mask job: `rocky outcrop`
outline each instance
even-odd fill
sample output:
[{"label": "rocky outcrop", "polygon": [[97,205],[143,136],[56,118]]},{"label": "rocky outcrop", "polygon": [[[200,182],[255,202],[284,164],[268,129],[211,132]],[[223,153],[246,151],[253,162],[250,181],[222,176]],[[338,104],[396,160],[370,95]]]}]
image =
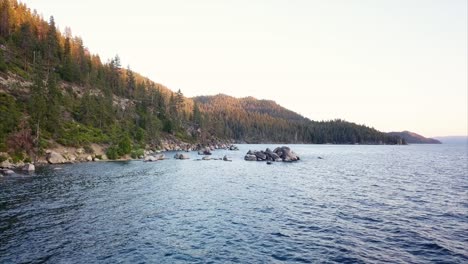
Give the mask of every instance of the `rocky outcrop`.
[{"label": "rocky outcrop", "polygon": [[272,150],[268,148],[264,151],[255,151],[249,150],[244,158],[247,161],[273,161],[280,162],[278,161],[291,162],[300,160],[299,156],[288,147],[284,146],[283,147],[279,147],[272,151]]},{"label": "rocky outcrop", "polygon": [[295,152],[291,151],[292,150],[288,147],[284,146],[282,147],[276,148],[273,152],[277,154],[283,161],[289,162],[296,161],[300,160],[300,159]]},{"label": "rocky outcrop", "polygon": [[50,164],[62,164],[67,162],[67,159],[66,159],[60,154],[54,151],[48,151],[46,157],[47,162]]}]

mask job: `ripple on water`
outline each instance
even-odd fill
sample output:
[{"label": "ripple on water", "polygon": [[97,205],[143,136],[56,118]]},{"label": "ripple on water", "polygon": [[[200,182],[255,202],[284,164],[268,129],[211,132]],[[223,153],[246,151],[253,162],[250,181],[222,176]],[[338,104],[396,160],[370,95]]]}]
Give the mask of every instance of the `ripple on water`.
[{"label": "ripple on water", "polygon": [[298,163],[269,166],[261,163],[242,161],[242,155],[249,149],[262,149],[274,146],[256,146],[242,145],[239,152],[217,151],[214,155],[230,155],[234,162],[198,162],[167,160],[155,163],[127,162],[92,163],[60,166],[60,171],[49,168],[40,169],[34,175],[21,175],[0,178],[0,263],[42,262],[101,263],[262,263],[266,262],[305,263],[429,263],[468,263],[468,237],[467,233],[468,205],[465,198],[468,188],[468,169],[466,148],[445,146],[316,146],[295,145],[291,147],[303,158]]}]

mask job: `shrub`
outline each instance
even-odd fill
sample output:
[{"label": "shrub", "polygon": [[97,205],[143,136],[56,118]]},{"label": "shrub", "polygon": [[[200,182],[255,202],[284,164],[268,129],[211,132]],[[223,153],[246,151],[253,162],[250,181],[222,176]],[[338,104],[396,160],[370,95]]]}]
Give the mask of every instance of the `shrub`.
[{"label": "shrub", "polygon": [[106,154],[108,158],[108,159],[113,160],[118,159],[119,157],[119,155],[116,147],[114,146],[109,147],[106,151]]},{"label": "shrub", "polygon": [[138,159],[140,156],[144,156],[144,150],[142,149],[135,149],[137,150],[133,150],[131,153],[131,157],[134,159]]}]

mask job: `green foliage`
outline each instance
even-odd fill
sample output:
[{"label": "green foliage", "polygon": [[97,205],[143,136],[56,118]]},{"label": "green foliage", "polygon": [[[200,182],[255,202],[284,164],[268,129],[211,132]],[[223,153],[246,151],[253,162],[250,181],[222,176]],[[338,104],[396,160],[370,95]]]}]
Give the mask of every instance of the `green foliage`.
[{"label": "green foliage", "polygon": [[7,63],[6,65],[5,59],[3,53],[3,52],[0,48],[0,71],[2,72],[6,72],[8,68]]},{"label": "green foliage", "polygon": [[18,125],[19,119],[21,117],[21,113],[18,108],[16,101],[12,96],[2,93],[0,93],[0,142],[4,142],[8,134],[12,132],[16,129]]},{"label": "green foliage", "polygon": [[121,135],[114,139],[114,143],[106,150],[106,155],[107,155],[109,159],[117,159],[125,155],[130,154],[131,154],[132,150],[132,143],[130,138],[127,133],[123,135]]},{"label": "green foliage", "polygon": [[118,154],[121,156],[128,154],[132,151],[132,143],[130,137],[127,135],[126,135],[122,137],[118,143]]},{"label": "green foliage", "polygon": [[174,125],[172,121],[168,119],[166,119],[165,121],[164,119],[163,126],[163,131],[169,133],[173,133],[174,129]]},{"label": "green foliage", "polygon": [[21,162],[25,160],[26,156],[24,153],[25,152],[20,151],[16,151],[10,154],[10,155],[13,162],[14,163],[16,163]]},{"label": "green foliage", "polygon": [[121,156],[118,154],[118,150],[116,146],[113,146],[109,147],[106,151],[106,156],[111,160],[115,160],[119,158]]},{"label": "green foliage", "polygon": [[133,159],[137,159],[141,156],[144,156],[144,149],[140,149],[142,148],[134,150],[131,152],[131,156]]},{"label": "green foliage", "polygon": [[109,137],[106,135],[99,129],[81,124],[70,122],[65,123],[61,132],[60,131],[60,136],[57,140],[57,142],[63,145],[68,146],[72,146],[77,147],[90,145],[88,144],[92,143],[105,143],[109,142]]},{"label": "green foliage", "polygon": [[5,161],[9,159],[8,158],[7,156],[2,154],[1,156],[0,154],[0,163]]}]

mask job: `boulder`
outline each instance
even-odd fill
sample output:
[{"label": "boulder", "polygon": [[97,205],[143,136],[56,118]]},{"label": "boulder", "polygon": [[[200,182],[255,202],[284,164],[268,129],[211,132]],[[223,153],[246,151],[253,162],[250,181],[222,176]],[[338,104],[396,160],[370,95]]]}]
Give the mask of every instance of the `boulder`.
[{"label": "boulder", "polygon": [[86,161],[90,162],[94,160],[93,159],[91,155],[89,155],[86,157]]},{"label": "boulder", "polygon": [[205,156],[201,159],[204,160],[210,160],[212,159],[208,156]]},{"label": "boulder", "polygon": [[176,153],[178,154],[175,154],[174,158],[177,159],[183,160],[187,159],[191,159],[190,158],[187,154]]},{"label": "boulder", "polygon": [[297,161],[299,160],[299,157],[292,151],[288,148],[287,149],[283,147],[283,155],[281,157],[283,160],[284,161],[288,162]]},{"label": "boulder", "polygon": [[158,154],[154,156],[157,160],[164,160],[165,159],[165,155],[163,154]]},{"label": "boulder", "polygon": [[85,153],[85,152],[84,148],[79,148],[76,150],[76,154],[80,155]]},{"label": "boulder", "polygon": [[13,169],[16,167],[7,160],[4,161],[0,163],[0,168],[9,169]]},{"label": "boulder", "polygon": [[0,173],[5,175],[9,175],[14,174],[14,171],[9,169],[0,169]]},{"label": "boulder", "polygon": [[62,164],[67,162],[67,161],[61,154],[54,151],[48,151],[46,157],[47,162],[50,164]]},{"label": "boulder", "polygon": [[74,155],[70,155],[68,158],[68,160],[72,163],[74,163],[76,161],[77,157]]},{"label": "boulder", "polygon": [[22,171],[25,171],[30,172],[35,171],[35,166],[33,164],[27,163],[29,164],[25,164],[22,168]]},{"label": "boulder", "polygon": [[258,160],[262,160],[263,161],[267,159],[267,155],[265,153],[261,152],[255,152],[255,156],[256,156]]},{"label": "boulder", "polygon": [[278,161],[276,160],[281,160],[281,159],[277,154],[272,152],[273,153],[268,153],[268,156],[272,159],[270,160]]},{"label": "boulder", "polygon": [[256,155],[247,154],[244,158],[246,161],[257,161],[257,159]]},{"label": "boulder", "polygon": [[153,156],[146,156],[144,159],[145,162],[152,162],[157,161],[157,158]]},{"label": "boulder", "polygon": [[231,158],[230,160],[226,154],[223,158],[223,161],[232,161]]}]

